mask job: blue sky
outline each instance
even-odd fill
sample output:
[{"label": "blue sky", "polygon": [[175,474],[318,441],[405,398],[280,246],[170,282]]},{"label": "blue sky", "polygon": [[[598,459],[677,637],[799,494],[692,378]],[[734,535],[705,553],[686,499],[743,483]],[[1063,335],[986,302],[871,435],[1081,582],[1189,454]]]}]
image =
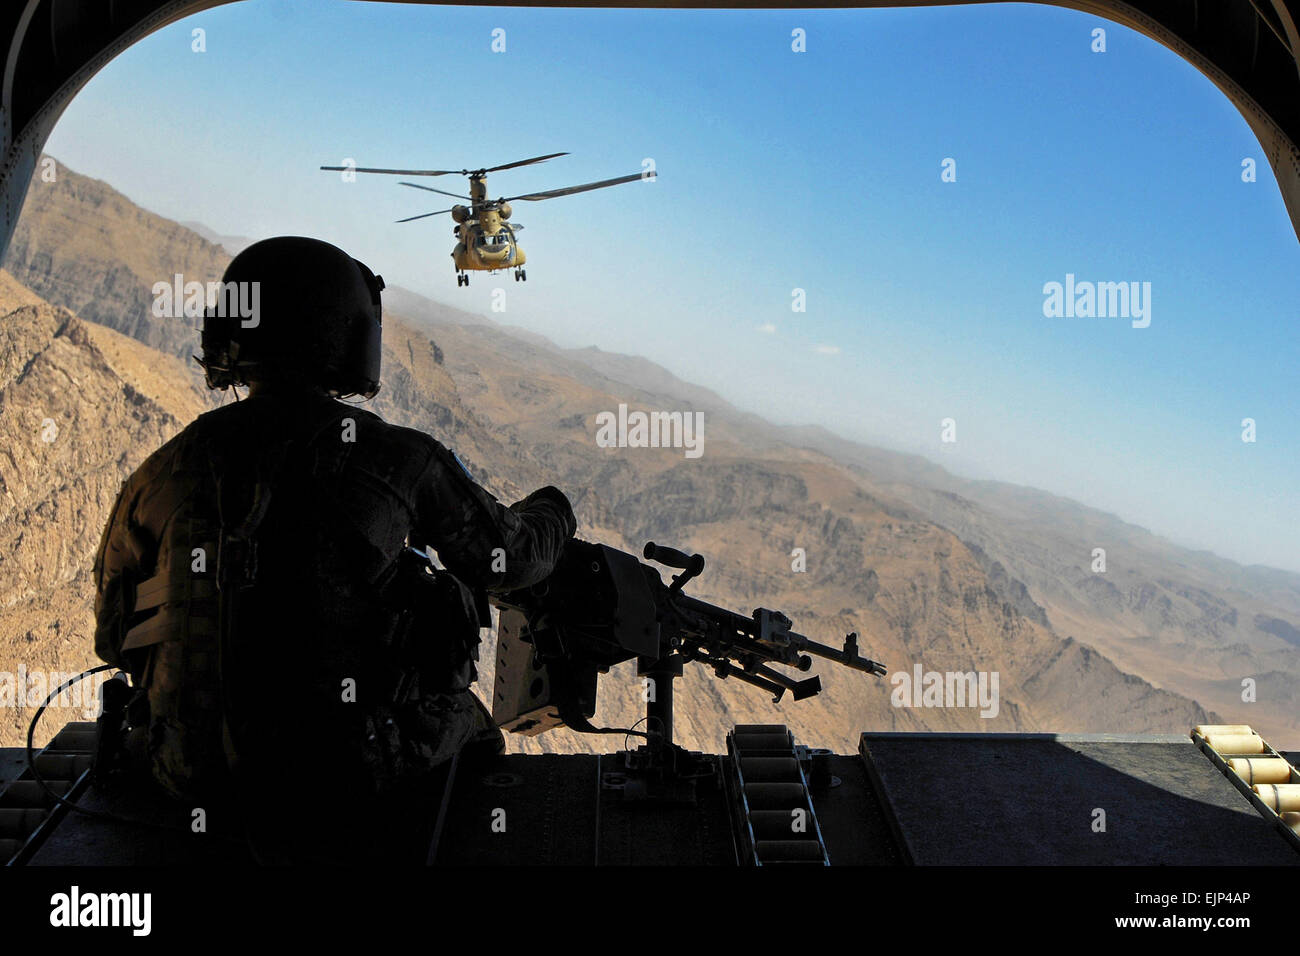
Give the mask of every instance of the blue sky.
[{"label": "blue sky", "polygon": [[[507,289],[505,320],[570,345],[641,354],[777,422],[816,422],[854,439],[923,454],[959,473],[1031,485],[1075,498],[1185,543],[1243,561],[1300,570],[1297,491],[1300,247],[1261,149],[1239,114],[1206,78],[1156,42],[1089,15],[1027,4],[865,11],[610,11],[448,8],[340,2],[241,2],[178,22],[123,53],[87,85],[57,125],[47,151],[77,171],[103,179],[149,209],[235,235],[310,234],[338,243],[394,282],[464,309],[489,314],[492,288]],[[441,168],[497,164],[563,149],[572,155],[489,178],[489,193],[510,195],[637,172],[652,157],[660,179],[546,202],[517,204],[529,282],[475,275],[468,290],[455,286],[448,216],[396,226],[392,220],[445,207],[383,176],[346,183],[316,167],[353,158],[361,165]],[[1151,326],[1136,330],[1123,318],[1044,318],[1042,286],[1070,273],[1082,280],[1151,282]],[[1258,442],[1241,442],[1241,419],[1257,421]],[[941,419],[957,421],[957,442],[941,443]],[[1244,157],[1256,159],[1258,182],[1240,181]],[[1092,53],[1092,29],[1107,29],[1107,52]],[[941,161],[956,160],[957,182],[941,183]],[[807,53],[791,51],[793,28],[807,31]],[[791,311],[792,289],[806,290],[807,312]],[[506,30],[506,52],[491,52],[492,29]],[[191,51],[193,28],[205,30],[207,52]],[[463,179],[428,182],[458,192]]]}]

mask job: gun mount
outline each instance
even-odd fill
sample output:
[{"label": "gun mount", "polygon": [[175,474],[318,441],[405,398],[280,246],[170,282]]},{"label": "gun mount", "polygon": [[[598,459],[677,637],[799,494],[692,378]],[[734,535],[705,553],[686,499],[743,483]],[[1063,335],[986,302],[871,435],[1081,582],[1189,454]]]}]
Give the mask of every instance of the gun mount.
[{"label": "gun mount", "polygon": [[500,609],[493,717],[502,728],[531,736],[561,725],[583,732],[612,732],[590,725],[595,712],[598,675],[627,660],[638,660],[638,674],[646,678],[646,736],[651,749],[672,747],[673,682],[691,661],[709,666],[718,678],[735,678],[771,693],[778,703],[788,691],[796,701],[816,695],[822,688],[816,675],[798,679],[776,669],[777,665],[808,673],[815,655],[870,674],[884,675],[885,666],[859,655],[856,632],[848,634],[841,649],[818,643],[792,630],[792,621],[779,611],[757,608],[749,618],[684,594],[684,585],[703,571],[705,558],[648,542],[642,557],[679,570],[666,585],[659,571],[630,553],[604,545],[575,539],[570,542],[551,576],[534,586],[493,599]]}]

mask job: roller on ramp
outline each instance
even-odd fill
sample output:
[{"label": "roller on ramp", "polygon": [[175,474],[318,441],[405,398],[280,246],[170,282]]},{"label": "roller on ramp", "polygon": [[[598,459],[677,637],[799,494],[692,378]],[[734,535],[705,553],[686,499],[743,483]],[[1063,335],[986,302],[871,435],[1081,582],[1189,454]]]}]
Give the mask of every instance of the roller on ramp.
[{"label": "roller on ramp", "polygon": [[1300,772],[1284,757],[1248,725],[1198,725],[1191,730],[1191,740],[1236,789],[1244,796],[1263,818],[1300,852]]}]

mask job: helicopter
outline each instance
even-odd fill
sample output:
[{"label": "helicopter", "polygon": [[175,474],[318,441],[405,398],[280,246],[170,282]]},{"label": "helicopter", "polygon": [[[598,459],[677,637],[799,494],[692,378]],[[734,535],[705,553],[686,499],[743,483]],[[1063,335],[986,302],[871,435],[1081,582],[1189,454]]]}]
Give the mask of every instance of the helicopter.
[{"label": "helicopter", "polygon": [[470,195],[466,196],[403,180],[400,185],[468,201],[470,205],[457,204],[449,208],[396,220],[403,223],[449,213],[456,224],[452,234],[459,240],[452,253],[458,285],[469,286],[469,271],[486,271],[490,273],[513,268],[515,282],[527,280],[524,250],[518,245],[517,236],[524,226],[510,220],[513,213],[512,202],[544,200],[656,177],[656,172],[652,169],[639,173],[575,186],[489,200],[487,196],[486,177],[488,173],[534,164],[570,154],[559,152],[487,168],[452,170],[395,169],[351,166],[320,166],[321,170],[416,176],[464,175],[468,177]]}]

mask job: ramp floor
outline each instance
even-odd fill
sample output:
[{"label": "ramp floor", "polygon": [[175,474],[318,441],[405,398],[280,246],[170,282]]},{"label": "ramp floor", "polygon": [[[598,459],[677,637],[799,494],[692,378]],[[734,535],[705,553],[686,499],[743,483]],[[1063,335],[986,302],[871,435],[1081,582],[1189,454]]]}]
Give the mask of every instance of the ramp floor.
[{"label": "ramp floor", "polygon": [[1099,735],[863,733],[859,752],[905,856],[920,865],[1296,865],[1300,857],[1187,738],[1173,735],[1131,736]]}]

